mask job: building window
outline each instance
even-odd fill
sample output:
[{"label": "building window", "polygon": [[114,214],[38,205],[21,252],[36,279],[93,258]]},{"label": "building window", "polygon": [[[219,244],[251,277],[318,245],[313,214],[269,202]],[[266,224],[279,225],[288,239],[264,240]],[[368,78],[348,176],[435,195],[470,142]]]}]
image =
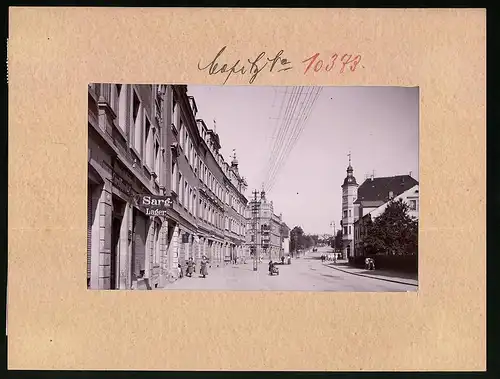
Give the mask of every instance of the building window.
[{"label": "building window", "polygon": [[183,202],[183,182],[182,175],[180,172],[178,175],[177,191],[179,204],[180,202],[181,206]]},{"label": "building window", "polygon": [[189,204],[188,203],[188,198],[189,194],[188,189],[188,184],[186,180],[184,183],[184,191],[183,196],[184,194],[183,203],[185,208],[188,209]]},{"label": "building window", "polygon": [[153,245],[153,265],[155,266],[159,265],[160,257],[160,242],[159,244],[160,238],[159,240],[160,225],[156,222],[154,222],[154,230],[153,234],[154,238]]},{"label": "building window", "polygon": [[178,195],[178,189],[176,184],[177,176],[177,165],[176,161],[172,158],[171,173],[171,186],[172,190],[176,192]]},{"label": "building window", "polygon": [[178,118],[179,114],[178,113],[178,105],[174,99],[173,100],[173,105],[172,120],[172,124],[177,131],[179,119]]},{"label": "building window", "polygon": [[145,121],[145,126],[144,145],[145,149],[144,160],[145,165],[147,166],[149,170],[151,170],[153,166],[152,162],[153,150],[153,130],[152,130],[150,122],[147,116],[144,113]]},{"label": "building window", "polygon": [[418,206],[417,201],[418,200],[412,199],[414,200],[409,200],[409,209],[413,211],[416,211]]},{"label": "building window", "polygon": [[155,175],[159,175],[160,171],[160,146],[158,140],[155,140],[154,159],[155,157],[154,172],[157,174]]},{"label": "building window", "polygon": [[189,159],[191,166],[195,167],[194,160],[194,150],[192,142],[190,142],[190,154]]},{"label": "building window", "polygon": [[349,235],[351,235],[351,226],[348,226]]},{"label": "building window", "polygon": [[349,212],[349,217],[351,217],[351,210],[347,211]]},{"label": "building window", "polygon": [[191,188],[189,189],[188,204],[188,210],[191,214],[192,212],[192,203],[193,193]]},{"label": "building window", "polygon": [[142,158],[142,135],[143,131],[142,128],[143,124],[142,113],[142,108],[138,97],[135,91],[133,91],[133,103],[132,107],[133,123],[132,144],[133,148],[135,149],[139,156],[139,158]]},{"label": "building window", "polygon": [[346,234],[347,236],[347,226],[344,226],[343,231],[345,236]]},{"label": "building window", "polygon": [[343,217],[346,218],[347,216],[347,210],[344,210],[343,213]]},{"label": "building window", "polygon": [[184,148],[184,126],[182,120],[183,119],[179,120],[179,145],[183,150]]},{"label": "building window", "polygon": [[117,84],[116,87],[117,87],[118,99],[118,125],[120,129],[124,132],[126,132],[126,126],[127,104],[127,92],[128,86],[126,85]]}]

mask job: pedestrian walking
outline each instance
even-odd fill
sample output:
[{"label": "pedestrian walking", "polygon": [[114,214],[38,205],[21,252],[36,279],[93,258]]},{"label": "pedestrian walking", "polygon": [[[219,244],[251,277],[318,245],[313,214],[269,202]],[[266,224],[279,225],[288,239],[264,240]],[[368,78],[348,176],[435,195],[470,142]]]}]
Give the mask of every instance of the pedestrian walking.
[{"label": "pedestrian walking", "polygon": [[194,266],[193,258],[192,257],[188,259],[187,266],[187,271],[186,276],[192,277],[192,275],[194,271],[195,267]]},{"label": "pedestrian walking", "polygon": [[325,261],[325,255],[323,255],[325,254],[321,255],[321,260],[323,264]]},{"label": "pedestrian walking", "polygon": [[282,265],[284,265],[284,263],[285,257],[283,256],[282,255],[281,260]]},{"label": "pedestrian walking", "polygon": [[204,259],[202,259],[201,264],[200,273],[203,279],[204,278],[208,275],[207,265],[207,261]]},{"label": "pedestrian walking", "polygon": [[179,263],[177,267],[178,273],[178,277],[181,278],[183,277],[183,273],[182,268],[180,264]]}]

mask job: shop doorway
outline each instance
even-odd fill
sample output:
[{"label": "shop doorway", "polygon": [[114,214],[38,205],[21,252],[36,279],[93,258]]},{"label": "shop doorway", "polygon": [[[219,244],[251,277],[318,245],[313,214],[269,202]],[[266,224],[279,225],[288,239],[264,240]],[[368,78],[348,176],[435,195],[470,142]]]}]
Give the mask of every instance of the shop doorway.
[{"label": "shop doorway", "polygon": [[117,267],[118,259],[117,257],[120,253],[120,235],[121,219],[114,216],[112,222],[111,245],[110,268],[110,289],[117,289],[117,283],[118,279],[117,274]]},{"label": "shop doorway", "polygon": [[112,214],[111,237],[110,265],[110,289],[117,289],[119,285],[119,268],[118,270],[121,244],[120,242],[121,230],[125,208],[125,202],[113,195],[113,210]]},{"label": "shop doorway", "polygon": [[133,210],[133,228],[132,251],[132,270],[133,282],[143,278],[145,274],[146,252],[147,223],[146,216],[135,208]]},{"label": "shop doorway", "polygon": [[88,203],[87,214],[88,218],[87,229],[87,288],[91,288],[91,278],[92,268],[91,264],[92,262],[91,258],[92,254],[92,233],[95,215],[96,207],[98,203],[98,200],[93,198],[94,196],[95,185],[88,183],[88,188],[87,197]]},{"label": "shop doorway", "polygon": [[[98,274],[98,268],[99,254],[99,215],[98,208],[100,200],[99,200],[103,186],[89,179],[87,197],[87,288],[97,288],[98,284],[98,281],[96,277]],[[93,254],[95,262],[92,259]]]}]

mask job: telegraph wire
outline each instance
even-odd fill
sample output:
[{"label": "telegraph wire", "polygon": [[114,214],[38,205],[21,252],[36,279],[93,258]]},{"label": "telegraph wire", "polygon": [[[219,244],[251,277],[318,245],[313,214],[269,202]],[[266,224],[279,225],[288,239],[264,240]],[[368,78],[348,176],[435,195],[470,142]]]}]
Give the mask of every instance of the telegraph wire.
[{"label": "telegraph wire", "polygon": [[[273,165],[270,171],[270,175],[266,184],[268,187],[272,181],[274,177],[275,172],[280,162],[286,154],[286,150],[289,145],[291,140],[295,133],[302,116],[307,105],[308,100],[312,91],[311,90],[306,94],[306,99],[302,101],[301,106],[298,111],[298,115],[295,119],[294,125],[291,128],[290,133],[286,141],[284,141],[283,147],[278,153],[275,160],[273,161]],[[291,123],[293,122],[292,119],[287,120]]]},{"label": "telegraph wire", "polygon": [[[299,114],[304,104],[304,100],[300,104],[299,111],[296,112],[297,106],[299,103],[302,92],[300,88],[299,96],[295,98],[294,106],[286,116],[283,121],[283,128],[284,132],[281,139],[276,144],[277,148],[275,150],[272,154],[271,158],[272,158],[269,168],[265,183],[267,188],[271,179],[277,163],[279,159],[279,157],[283,155],[283,150],[287,145],[289,140],[292,136],[294,132],[290,127],[294,120],[300,119],[295,115]],[[287,132],[290,130],[290,133]]]},{"label": "telegraph wire", "polygon": [[310,107],[309,107],[307,116],[304,119],[301,128],[298,129],[293,138],[293,139],[287,147],[288,147],[288,152],[285,158],[285,159],[280,160],[279,165],[268,190],[269,192],[273,187],[279,171],[280,170],[282,165],[286,162],[286,159],[298,140],[306,125],[306,123],[308,119],[309,118],[315,103],[321,92],[321,89],[319,89],[314,97]]},{"label": "telegraph wire", "polygon": [[266,175],[264,179],[264,183],[266,183],[271,172],[273,164],[273,157],[278,154],[285,140],[287,132],[288,131],[291,118],[299,100],[302,87],[294,88],[294,92],[291,96],[288,103],[286,108],[284,117],[278,133],[277,139],[271,152],[269,157],[268,168]]},{"label": "telegraph wire", "polygon": [[277,178],[277,176],[283,164],[291,151],[297,142],[306,125],[306,123],[309,118],[311,114],[315,104],[323,88],[319,88],[313,98],[307,111],[307,115],[303,119],[301,126],[297,130],[292,139],[287,146],[287,154],[284,158],[280,160],[279,165],[276,170],[272,181],[269,185],[267,191],[269,191],[273,188]]},{"label": "telegraph wire", "polygon": [[299,127],[299,124],[303,118],[303,116],[307,110],[308,107],[310,107],[311,102],[309,101],[313,92],[313,89],[310,89],[306,96],[306,99],[302,102],[301,107],[299,111],[299,115],[296,119],[295,125],[292,128],[289,138],[275,161],[272,169],[271,176],[267,183],[269,187],[273,181],[277,169],[280,165],[282,160],[287,156],[289,152],[287,150],[291,144],[292,141]]},{"label": "telegraph wire", "polygon": [[[289,87],[286,87],[285,95],[283,96],[280,107],[279,111],[278,116],[274,125],[272,136],[268,144],[268,150],[271,151],[273,147],[273,143],[274,143],[277,136],[277,133],[279,129],[278,126],[279,125],[284,106],[286,102],[288,90],[289,90]],[[267,175],[267,166],[271,164],[271,155],[266,166],[263,167],[261,175],[265,180],[265,175]],[[297,87],[292,87],[292,94],[294,90]]]}]

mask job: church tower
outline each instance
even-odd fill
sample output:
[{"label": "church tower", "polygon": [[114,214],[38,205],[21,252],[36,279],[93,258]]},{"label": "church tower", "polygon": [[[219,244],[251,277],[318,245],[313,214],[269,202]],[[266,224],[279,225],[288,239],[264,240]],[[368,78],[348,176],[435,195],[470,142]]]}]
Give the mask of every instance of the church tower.
[{"label": "church tower", "polygon": [[347,168],[347,175],[342,186],[342,219],[341,226],[342,224],[343,256],[344,258],[348,259],[354,256],[354,230],[355,212],[354,201],[356,200],[357,196],[358,185],[354,176],[353,175],[353,169],[351,165],[351,154],[350,151],[348,155],[349,159],[349,164]]}]

